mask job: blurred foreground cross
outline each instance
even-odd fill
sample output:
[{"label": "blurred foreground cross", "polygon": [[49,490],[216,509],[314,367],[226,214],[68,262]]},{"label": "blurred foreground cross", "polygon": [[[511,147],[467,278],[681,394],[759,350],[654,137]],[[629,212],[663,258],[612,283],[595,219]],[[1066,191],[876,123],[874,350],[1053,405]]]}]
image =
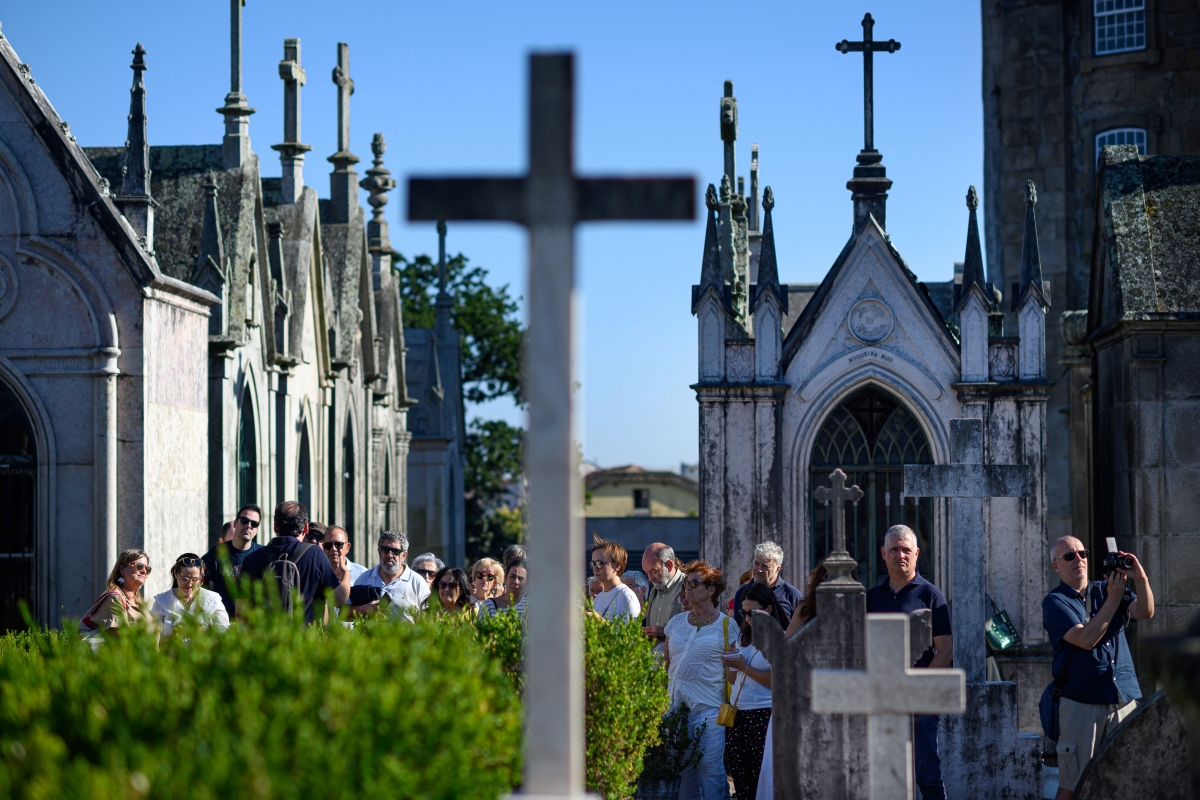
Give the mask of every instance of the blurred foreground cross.
[{"label": "blurred foreground cross", "polygon": [[529,334],[526,338],[524,395],[529,404],[530,425],[525,444],[525,468],[530,487],[528,548],[534,595],[527,609],[525,763],[523,794],[548,798],[581,798],[584,790],[584,695],[580,600],[583,583],[583,540],[578,518],[579,492],[572,441],[572,296],[574,285],[574,227],[580,221],[617,220],[692,220],[695,216],[695,187],[693,178],[577,178],[573,171],[573,54],[531,54],[530,63],[529,171],[525,177],[461,178],[409,178],[408,220],[507,220],[529,228]]}]

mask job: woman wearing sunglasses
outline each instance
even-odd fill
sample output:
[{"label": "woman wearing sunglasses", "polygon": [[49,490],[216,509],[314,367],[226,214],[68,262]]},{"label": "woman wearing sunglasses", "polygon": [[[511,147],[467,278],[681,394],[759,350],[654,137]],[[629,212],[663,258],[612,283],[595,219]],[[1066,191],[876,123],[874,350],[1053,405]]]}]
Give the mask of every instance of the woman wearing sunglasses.
[{"label": "woman wearing sunglasses", "polygon": [[178,558],[171,570],[172,588],[155,596],[151,614],[159,624],[164,634],[170,636],[176,624],[186,617],[195,618],[201,625],[223,631],[229,629],[230,621],[220,595],[216,592],[202,588],[206,575],[206,567],[201,557],[193,553],[185,553]]},{"label": "woman wearing sunglasses", "polygon": [[664,655],[668,673],[668,685],[672,708],[685,703],[689,710],[689,728],[706,725],[698,745],[703,754],[700,764],[683,771],[679,797],[724,800],[729,795],[724,763],[725,728],[716,722],[720,708],[726,701],[726,670],[721,656],[734,645],[738,632],[716,604],[727,586],[722,572],[702,561],[695,561],[681,568],[684,574],[684,593],[691,607],[688,613],[675,615],[665,626],[666,643]]},{"label": "woman wearing sunglasses", "polygon": [[471,567],[472,597],[480,606],[489,599],[502,595],[505,581],[505,571],[499,562],[491,558],[482,558]]},{"label": "woman wearing sunglasses", "polygon": [[444,567],[436,573],[433,582],[433,593],[428,607],[442,614],[457,614],[467,618],[475,618],[477,611],[471,597],[466,573],[460,567]]},{"label": "woman wearing sunglasses", "polygon": [[143,606],[142,589],[152,571],[147,553],[140,549],[128,549],[120,554],[106,581],[106,589],[80,621],[79,630],[82,637],[95,641],[115,634],[120,628],[147,622],[149,617]]}]

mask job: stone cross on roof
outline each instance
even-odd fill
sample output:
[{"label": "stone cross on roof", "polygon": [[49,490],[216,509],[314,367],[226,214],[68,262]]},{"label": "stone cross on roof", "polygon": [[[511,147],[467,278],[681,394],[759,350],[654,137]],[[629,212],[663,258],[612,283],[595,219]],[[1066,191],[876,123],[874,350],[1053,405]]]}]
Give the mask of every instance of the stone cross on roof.
[{"label": "stone cross on roof", "polygon": [[893,39],[882,42],[873,41],[874,20],[868,12],[862,22],[864,37],[863,41],[853,42],[844,39],[836,45],[836,49],[844,54],[851,52],[862,52],[864,60],[863,74],[864,82],[864,150],[871,151],[875,149],[873,143],[873,53],[877,51],[882,52],[893,53],[901,49],[901,44]]},{"label": "stone cross on roof", "polygon": [[911,497],[948,497],[952,499],[952,547],[951,584],[954,615],[953,662],[965,670],[969,683],[983,683],[986,678],[986,642],[983,632],[990,615],[984,606],[987,587],[987,564],[984,534],[983,499],[990,497],[1025,497],[1030,495],[1030,467],[1026,465],[984,465],[983,422],[979,419],[951,419],[951,465],[903,465],[903,495]]},{"label": "stone cross on roof", "polygon": [[724,174],[732,183],[736,175],[736,142],[738,130],[738,111],[737,100],[733,93],[733,80],[725,80],[724,85],[724,94],[720,101],[720,123],[721,137],[724,143]]},{"label": "stone cross on roof", "polygon": [[225,105],[216,111],[225,117],[225,135],[223,141],[223,157],[226,169],[240,168],[247,162],[251,153],[250,140],[248,130],[250,114],[255,113],[255,109],[249,107],[247,99],[242,90],[242,8],[245,4],[245,0],[231,0],[231,69],[230,90],[225,99]]},{"label": "stone cross on roof", "polygon": [[839,468],[830,473],[830,487],[821,486],[815,489],[814,498],[819,502],[832,505],[832,522],[833,542],[831,551],[823,562],[830,576],[828,583],[858,582],[852,577],[856,564],[846,547],[844,504],[848,501],[856,503],[864,497],[864,491],[856,485],[845,486],[847,475]]},{"label": "stone cross on roof", "polygon": [[524,393],[529,402],[530,420],[525,453],[530,489],[528,546],[532,572],[538,576],[537,598],[529,604],[526,666],[529,685],[539,687],[527,696],[524,793],[582,799],[584,786],[583,668],[578,588],[583,582],[583,552],[573,446],[572,301],[575,286],[574,227],[581,221],[624,219],[693,220],[695,212],[695,186],[693,178],[579,178],[573,171],[574,74],[572,53],[530,55],[528,174],[519,177],[409,178],[408,213],[409,220],[505,220],[524,224],[529,230],[529,335],[526,340]]},{"label": "stone cross on roof", "polygon": [[869,715],[868,738],[871,800],[909,800],[913,793],[912,748],[912,714],[962,714],[966,706],[965,673],[960,669],[912,669],[910,621],[906,614],[867,614],[866,670],[815,669],[812,673],[812,710],[817,713]]},{"label": "stone cross on roof", "polygon": [[301,65],[301,44],[299,38],[285,38],[284,43],[284,57],[278,67],[280,77],[284,82],[284,141],[271,147],[280,152],[282,168],[281,188],[284,203],[293,203],[298,200],[303,188],[303,173],[304,153],[312,149],[310,145],[301,143],[301,88],[306,84],[306,74]]},{"label": "stone cross on roof", "polygon": [[350,150],[350,98],[354,91],[354,82],[350,76],[349,44],[340,41],[337,45],[337,65],[332,72],[332,80],[338,88],[338,113],[337,152],[327,158],[336,167],[331,175],[331,192],[330,197],[331,223],[349,223],[351,214],[351,207],[357,204],[357,175],[352,166],[360,160]]}]

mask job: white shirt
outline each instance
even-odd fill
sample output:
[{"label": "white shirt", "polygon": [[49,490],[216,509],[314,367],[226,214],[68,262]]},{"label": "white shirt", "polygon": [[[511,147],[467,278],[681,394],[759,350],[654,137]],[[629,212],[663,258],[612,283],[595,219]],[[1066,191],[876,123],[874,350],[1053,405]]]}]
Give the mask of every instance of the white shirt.
[{"label": "white shirt", "polygon": [[367,568],[357,563],[347,561],[346,564],[351,576],[351,586],[355,585],[358,580],[363,574],[367,572]]},{"label": "white shirt", "polygon": [[430,590],[424,578],[406,565],[401,574],[387,584],[383,582],[378,565],[363,573],[353,584],[383,588],[393,604],[393,612],[408,620],[412,621],[430,595]]},{"label": "white shirt", "polygon": [[[718,613],[715,620],[700,629],[688,621],[689,613],[673,616],[665,627],[670,662],[668,667],[669,691],[673,707],[681,701],[687,703],[692,713],[716,710],[724,702],[725,670],[721,657],[726,647],[726,614]],[[730,619],[728,626],[729,641],[734,641],[738,631]]]},{"label": "white shirt", "polygon": [[175,593],[174,589],[170,589],[155,596],[151,613],[162,628],[165,635],[171,635],[174,626],[186,616],[192,616],[199,620],[205,627],[214,627],[218,630],[224,631],[230,627],[229,617],[219,593],[199,587],[190,607],[186,607]]},{"label": "white shirt", "polygon": [[639,617],[641,610],[641,605],[635,592],[622,582],[612,589],[601,592],[594,600],[593,608],[606,620],[612,620],[622,616],[627,619]]},{"label": "white shirt", "polygon": [[[742,710],[768,709],[772,707],[771,689],[760,684],[744,672],[739,671],[731,688],[731,702]],[[739,643],[738,648],[749,668],[770,671],[770,665],[765,656],[752,644],[743,647]]]},{"label": "white shirt", "polygon": [[495,616],[499,613],[504,611],[513,610],[519,615],[524,616],[528,596],[527,592],[515,606],[509,606],[502,608],[498,607],[495,603],[495,598],[489,598],[483,603],[481,614],[485,613],[490,616]]}]

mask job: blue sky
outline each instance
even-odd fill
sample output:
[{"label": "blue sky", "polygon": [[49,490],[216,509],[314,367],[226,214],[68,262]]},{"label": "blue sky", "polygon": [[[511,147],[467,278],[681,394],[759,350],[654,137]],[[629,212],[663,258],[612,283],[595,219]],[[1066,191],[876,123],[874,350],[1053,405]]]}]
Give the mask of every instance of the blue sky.
[{"label": "blue sky", "polygon": [[[978,3],[938,1],[848,3],[578,2],[337,2],[248,0],[244,13],[244,90],[255,109],[250,134],[267,176],[280,174],[272,144],[282,141],[282,85],[277,72],[284,37],[300,37],[308,82],[304,90],[302,140],[314,146],[306,165],[306,182],[328,196],[328,155],[336,150],[336,89],[330,78],[339,40],[351,45],[352,149],[369,167],[371,136],[381,130],[388,139],[387,165],[402,184],[387,207],[394,247],[406,254],[437,251],[433,225],[404,223],[403,179],[407,174],[517,172],[525,166],[526,55],[530,50],[571,49],[577,53],[577,163],[580,173],[689,173],[703,185],[718,180],[723,166],[717,107],[724,79],[734,79],[740,119],[738,171],[747,173],[751,143],[761,144],[761,180],[774,188],[776,237],[783,281],[819,281],[851,233],[851,204],[846,185],[862,142],[862,57],[837,53],[836,41],[861,38],[861,15],[870,10],[876,21],[876,39],[899,39],[901,52],[875,56],[876,144],[895,183],[888,202],[889,234],[912,268],[923,280],[946,280],[965,249],[967,185],[983,186],[980,12]],[[577,254],[581,297],[579,361],[585,455],[605,466],[627,463],[673,468],[697,458],[695,321],[690,312],[690,286],[698,279],[704,227],[697,223],[591,224],[580,229]],[[77,1],[0,2],[2,30],[83,146],[118,145],[124,140],[132,47],[140,40],[146,49],[151,144],[218,143],[222,120],[215,112],[229,88],[229,2],[125,2],[116,5]],[[452,224],[447,243],[524,295],[524,232],[503,224]],[[498,402],[471,412],[519,421],[517,410]]]}]

